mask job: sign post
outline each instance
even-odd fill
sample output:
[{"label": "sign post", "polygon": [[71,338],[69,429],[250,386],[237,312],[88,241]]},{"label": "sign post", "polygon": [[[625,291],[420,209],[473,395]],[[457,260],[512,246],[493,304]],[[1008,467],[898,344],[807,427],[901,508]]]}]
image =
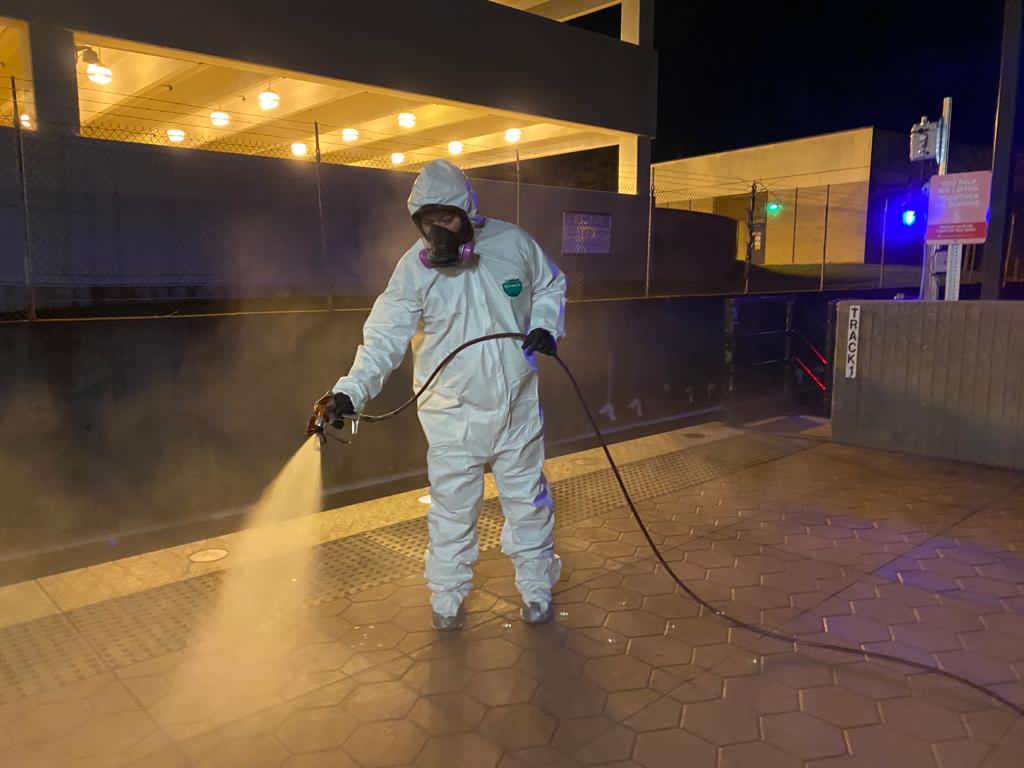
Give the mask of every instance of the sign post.
[{"label": "sign post", "polygon": [[992,171],[978,171],[965,173],[935,175],[929,183],[929,201],[926,240],[929,246],[948,246],[948,259],[946,267],[946,301],[955,301],[959,300],[960,276],[960,262],[963,245],[984,243],[987,235]]}]

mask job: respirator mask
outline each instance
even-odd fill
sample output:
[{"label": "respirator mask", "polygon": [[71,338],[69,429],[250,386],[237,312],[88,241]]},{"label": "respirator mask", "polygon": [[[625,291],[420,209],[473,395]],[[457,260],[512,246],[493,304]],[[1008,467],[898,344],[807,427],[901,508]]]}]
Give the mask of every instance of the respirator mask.
[{"label": "respirator mask", "polygon": [[[471,264],[474,253],[473,227],[466,213],[460,209],[451,206],[429,205],[422,208],[412,217],[427,243],[427,247],[420,250],[419,257],[422,264],[428,268],[462,267]],[[461,228],[457,233],[442,225],[434,222],[441,221],[449,222],[455,218],[461,219]]]}]

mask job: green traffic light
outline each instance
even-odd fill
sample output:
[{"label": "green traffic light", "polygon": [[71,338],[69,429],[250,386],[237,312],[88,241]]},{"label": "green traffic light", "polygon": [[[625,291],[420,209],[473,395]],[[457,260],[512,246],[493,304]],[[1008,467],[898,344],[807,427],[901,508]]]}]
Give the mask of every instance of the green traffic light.
[{"label": "green traffic light", "polygon": [[766,211],[769,216],[777,216],[781,212],[783,207],[782,204],[776,201],[771,201],[766,204]]}]

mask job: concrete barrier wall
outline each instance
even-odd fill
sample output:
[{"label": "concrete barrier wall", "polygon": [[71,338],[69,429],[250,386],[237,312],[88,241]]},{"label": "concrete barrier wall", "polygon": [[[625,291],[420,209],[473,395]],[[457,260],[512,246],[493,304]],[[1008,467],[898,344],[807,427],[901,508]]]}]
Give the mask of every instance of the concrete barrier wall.
[{"label": "concrete barrier wall", "polygon": [[[0,325],[0,563],[24,553],[93,538],[115,540],[149,526],[183,528],[253,502],[300,444],[312,401],[348,369],[361,333],[364,310],[142,320],[82,321]],[[578,377],[589,402],[611,434],[645,425],[658,430],[684,414],[715,406],[719,401],[722,351],[722,303],[719,299],[576,302],[567,311],[568,335],[561,352]],[[352,446],[329,443],[325,455],[325,486],[334,489],[333,503],[424,484],[425,443],[413,410],[385,424],[364,425]],[[542,389],[550,453],[579,448],[590,430],[573,393],[553,362],[542,360]],[[371,409],[378,412],[398,404],[410,394],[411,368],[408,358]]]},{"label": "concrete barrier wall", "polygon": [[[1024,302],[841,302],[838,311],[833,409],[833,433],[836,440],[856,445],[1024,470]],[[858,306],[860,317],[856,377],[849,379],[842,363],[846,355],[851,306]]]}]

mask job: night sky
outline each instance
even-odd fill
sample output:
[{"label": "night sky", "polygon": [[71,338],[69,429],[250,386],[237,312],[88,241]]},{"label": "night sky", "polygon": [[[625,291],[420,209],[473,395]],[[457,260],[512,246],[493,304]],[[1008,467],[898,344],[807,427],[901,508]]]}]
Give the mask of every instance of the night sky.
[{"label": "night sky", "polygon": [[[871,125],[907,133],[921,115],[940,116],[942,96],[953,96],[953,142],[990,147],[998,81],[1003,4],[1001,0],[897,0],[734,2],[711,0],[656,0],[656,44],[659,54],[659,124],[654,159],[662,160]],[[619,9],[613,8],[577,21],[577,25],[618,36]]]}]

